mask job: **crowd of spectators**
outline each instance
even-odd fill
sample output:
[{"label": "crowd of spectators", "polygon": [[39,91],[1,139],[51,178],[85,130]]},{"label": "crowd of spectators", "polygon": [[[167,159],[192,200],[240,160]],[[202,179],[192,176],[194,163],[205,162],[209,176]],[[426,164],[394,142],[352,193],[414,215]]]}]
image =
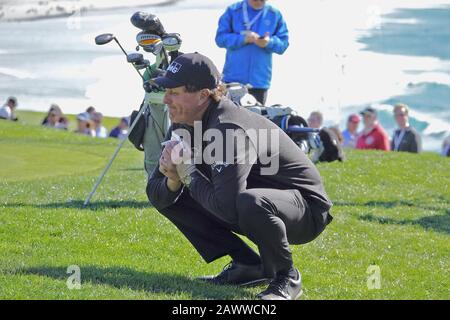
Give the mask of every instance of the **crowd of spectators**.
[{"label": "crowd of spectators", "polygon": [[[76,116],[76,127],[74,131],[75,133],[99,138],[109,138],[107,137],[122,139],[126,138],[129,127],[129,118],[125,117],[120,119],[119,123],[109,132],[103,124],[103,114],[99,112],[92,106],[89,106],[84,112],[80,113]],[[60,106],[56,104],[52,104],[44,118],[41,122],[41,125],[50,128],[65,130],[69,130],[70,124],[68,117],[63,112]],[[0,109],[0,119],[4,120],[17,121],[18,119],[15,113],[18,103],[16,97],[9,97],[4,105]]]},{"label": "crowd of spectators", "polygon": [[[347,119],[346,124],[346,128],[341,132],[335,132],[343,147],[358,149],[368,149],[388,151],[418,153],[422,152],[422,140],[420,134],[410,125],[409,116],[409,106],[403,103],[399,103],[392,107],[393,117],[397,126],[391,138],[389,137],[385,130],[379,122],[377,109],[371,107],[367,107],[358,114],[350,114]],[[309,127],[320,129],[323,125],[324,117],[322,113],[318,111],[314,111],[310,115],[307,120]],[[442,152],[442,156],[450,156],[450,136],[443,141]],[[361,121],[362,125],[361,131],[359,128]],[[336,130],[333,126],[331,129]]]}]

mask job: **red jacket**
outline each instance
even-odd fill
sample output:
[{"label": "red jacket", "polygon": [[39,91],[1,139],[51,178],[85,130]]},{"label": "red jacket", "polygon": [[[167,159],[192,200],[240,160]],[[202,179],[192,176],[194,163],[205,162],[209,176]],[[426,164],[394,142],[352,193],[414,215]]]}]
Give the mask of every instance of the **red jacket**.
[{"label": "red jacket", "polygon": [[359,149],[371,149],[389,151],[390,147],[389,137],[381,126],[378,123],[373,130],[367,134],[361,133],[357,139],[356,148]]}]

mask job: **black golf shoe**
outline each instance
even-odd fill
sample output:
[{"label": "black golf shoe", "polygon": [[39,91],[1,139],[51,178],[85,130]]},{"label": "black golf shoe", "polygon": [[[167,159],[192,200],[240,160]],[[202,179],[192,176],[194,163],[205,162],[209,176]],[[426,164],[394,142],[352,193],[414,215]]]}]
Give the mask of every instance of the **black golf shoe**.
[{"label": "black golf shoe", "polygon": [[267,283],[272,279],[269,279],[264,276],[263,267],[262,265],[245,265],[235,262],[231,262],[226,265],[221,273],[215,276],[207,276],[201,277],[198,279],[217,285],[224,285],[247,286],[254,286],[265,283]]},{"label": "black golf shoe", "polygon": [[269,285],[267,289],[258,295],[257,298],[264,300],[297,300],[302,294],[302,285],[300,271],[296,270],[298,274],[298,278],[294,279],[286,275],[280,275],[275,278]]}]

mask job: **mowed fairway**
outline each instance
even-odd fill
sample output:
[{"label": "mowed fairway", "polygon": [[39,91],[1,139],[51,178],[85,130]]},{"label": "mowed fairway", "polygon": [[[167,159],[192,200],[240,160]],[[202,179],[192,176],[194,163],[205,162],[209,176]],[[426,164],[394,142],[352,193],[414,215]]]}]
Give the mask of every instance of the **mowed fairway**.
[{"label": "mowed fairway", "polygon": [[[145,195],[146,175],[143,169],[143,155],[127,143],[111,168],[88,209],[82,209],[82,203],[119,142],[112,139],[102,140],[79,136],[69,132],[60,132],[33,125],[0,121],[0,299],[252,299],[262,288],[215,287],[195,280],[196,276],[219,272],[230,259],[226,257],[207,266],[173,225],[152,208]],[[450,299],[450,161],[435,154],[427,153],[419,155],[356,151],[348,153],[348,162],[319,165],[327,190],[335,205],[332,212],[335,220],[316,241],[306,245],[292,247],[295,263],[302,273],[305,291],[304,299]],[[70,290],[67,285],[67,268],[74,265],[79,266],[81,273],[81,288]],[[378,265],[381,276],[381,289],[368,290],[368,267]]]}]

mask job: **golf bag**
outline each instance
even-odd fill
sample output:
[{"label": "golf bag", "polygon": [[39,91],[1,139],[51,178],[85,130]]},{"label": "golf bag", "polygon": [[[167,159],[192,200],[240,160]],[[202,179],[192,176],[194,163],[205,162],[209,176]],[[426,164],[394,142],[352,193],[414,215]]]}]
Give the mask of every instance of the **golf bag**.
[{"label": "golf bag", "polygon": [[[146,52],[153,54],[155,57],[155,63],[149,68],[147,68],[143,76],[145,80],[143,86],[146,93],[144,100],[140,107],[145,109],[143,116],[139,119],[134,131],[129,137],[129,139],[137,149],[144,152],[144,165],[149,176],[157,164],[162,149],[161,144],[170,125],[167,108],[163,102],[164,91],[154,85],[150,79],[158,76],[167,68],[172,61],[182,54],[179,50],[182,42],[180,35],[176,33],[167,33],[164,28],[160,20],[155,15],[143,12],[136,12],[130,19],[132,24],[142,30],[136,35],[136,40],[138,44],[136,50],[142,49]],[[139,111],[133,111],[131,122],[136,116]]]},{"label": "golf bag", "polygon": [[[276,116],[270,119],[282,129],[305,153],[309,152],[311,148],[310,139],[314,139],[318,136],[313,134],[315,132],[310,132],[304,131],[304,132],[293,130],[295,128],[308,128],[308,125],[305,119],[300,116],[289,113],[290,114],[280,115]],[[277,106],[271,106],[274,107],[279,107]]]},{"label": "golf bag", "polygon": [[338,160],[342,161],[345,159],[343,150],[334,132],[327,128],[317,129],[309,128],[306,120],[302,117],[298,115],[289,107],[283,106],[278,104],[270,106],[263,106],[257,102],[255,98],[250,95],[248,91],[248,87],[239,83],[231,83],[227,85],[227,94],[230,99],[238,105],[242,106],[269,119],[279,126],[305,153],[313,153],[312,158],[313,162],[330,162]]},{"label": "golf bag", "polygon": [[[145,132],[146,126],[145,121],[145,117],[141,117],[135,127],[130,133],[128,137],[129,141],[140,151],[144,151],[143,143],[143,139]],[[134,123],[139,112],[140,111],[133,110],[131,115],[130,118],[130,126]],[[144,107],[144,103],[143,101],[139,109],[140,109]]]}]

